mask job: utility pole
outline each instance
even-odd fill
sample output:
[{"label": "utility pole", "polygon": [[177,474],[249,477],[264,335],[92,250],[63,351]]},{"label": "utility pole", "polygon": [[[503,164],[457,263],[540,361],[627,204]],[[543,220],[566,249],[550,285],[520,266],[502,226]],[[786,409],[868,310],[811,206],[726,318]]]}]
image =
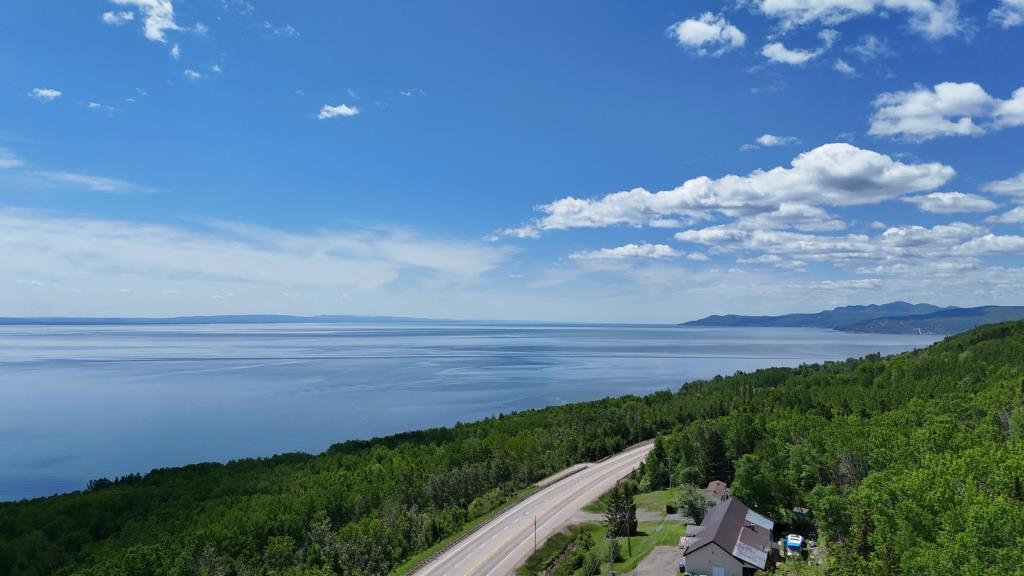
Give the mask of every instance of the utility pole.
[{"label": "utility pole", "polygon": [[613,543],[617,543],[617,539],[614,538],[609,541],[609,557],[610,575],[615,576],[614,561],[614,547]]}]

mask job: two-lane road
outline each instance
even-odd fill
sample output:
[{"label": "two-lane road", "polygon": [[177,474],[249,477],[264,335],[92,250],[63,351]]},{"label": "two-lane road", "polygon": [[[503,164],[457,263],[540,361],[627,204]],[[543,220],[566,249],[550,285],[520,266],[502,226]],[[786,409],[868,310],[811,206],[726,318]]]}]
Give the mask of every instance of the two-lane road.
[{"label": "two-lane road", "polygon": [[576,512],[608,490],[637,467],[653,446],[647,443],[628,450],[599,463],[591,464],[587,468],[542,489],[492,520],[472,534],[412,573],[416,576],[460,576],[464,575],[501,576],[513,574],[516,567],[526,560],[533,551],[535,520],[538,547],[550,536],[566,526]]}]

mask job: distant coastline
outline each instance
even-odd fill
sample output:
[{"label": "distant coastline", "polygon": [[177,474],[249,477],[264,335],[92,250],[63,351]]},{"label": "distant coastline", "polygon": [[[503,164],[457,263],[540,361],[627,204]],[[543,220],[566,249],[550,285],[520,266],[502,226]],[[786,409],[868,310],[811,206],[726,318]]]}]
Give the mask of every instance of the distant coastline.
[{"label": "distant coastline", "polygon": [[1024,306],[984,306],[971,308],[941,307],[930,304],[912,304],[899,301],[881,305],[847,306],[815,313],[793,314],[774,316],[713,315],[701,319],[683,323],[679,326],[720,327],[784,327],[821,328],[856,333],[942,335],[951,335],[961,333],[980,325],[1024,319]]}]

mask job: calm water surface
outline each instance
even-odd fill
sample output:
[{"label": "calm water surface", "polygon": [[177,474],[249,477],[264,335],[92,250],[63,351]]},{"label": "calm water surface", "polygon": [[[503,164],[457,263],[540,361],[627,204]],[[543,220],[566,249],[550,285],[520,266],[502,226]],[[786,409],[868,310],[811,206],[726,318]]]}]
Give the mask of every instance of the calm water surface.
[{"label": "calm water surface", "polygon": [[536,325],[377,323],[165,326],[0,326],[0,501],[78,490],[90,479],[204,461],[218,461],[292,451],[320,452],[337,441],[473,420],[501,412],[677,387],[689,380],[770,366],[788,366],[880,352],[888,354],[928,345],[935,337],[847,334],[821,330]]}]

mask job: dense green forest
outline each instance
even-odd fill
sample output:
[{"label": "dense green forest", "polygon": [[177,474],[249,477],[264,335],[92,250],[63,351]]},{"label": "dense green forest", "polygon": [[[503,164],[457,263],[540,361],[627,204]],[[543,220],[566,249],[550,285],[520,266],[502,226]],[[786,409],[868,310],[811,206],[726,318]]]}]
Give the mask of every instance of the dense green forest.
[{"label": "dense green forest", "polygon": [[407,558],[458,531],[469,519],[485,514],[525,486],[572,463],[601,458],[640,440],[668,433],[645,467],[643,484],[650,489],[668,482],[702,484],[713,478],[733,482],[733,493],[761,512],[784,521],[791,507],[804,504],[815,510],[831,573],[840,575],[1021,574],[1024,567],[1024,322],[981,327],[923,350],[887,358],[875,357],[787,369],[771,369],[690,383],[678,391],[597,401],[514,414],[470,424],[335,445],[319,456],[296,454],[222,464],[204,464],[93,483],[84,492],[0,506],[0,575],[384,575]]}]

